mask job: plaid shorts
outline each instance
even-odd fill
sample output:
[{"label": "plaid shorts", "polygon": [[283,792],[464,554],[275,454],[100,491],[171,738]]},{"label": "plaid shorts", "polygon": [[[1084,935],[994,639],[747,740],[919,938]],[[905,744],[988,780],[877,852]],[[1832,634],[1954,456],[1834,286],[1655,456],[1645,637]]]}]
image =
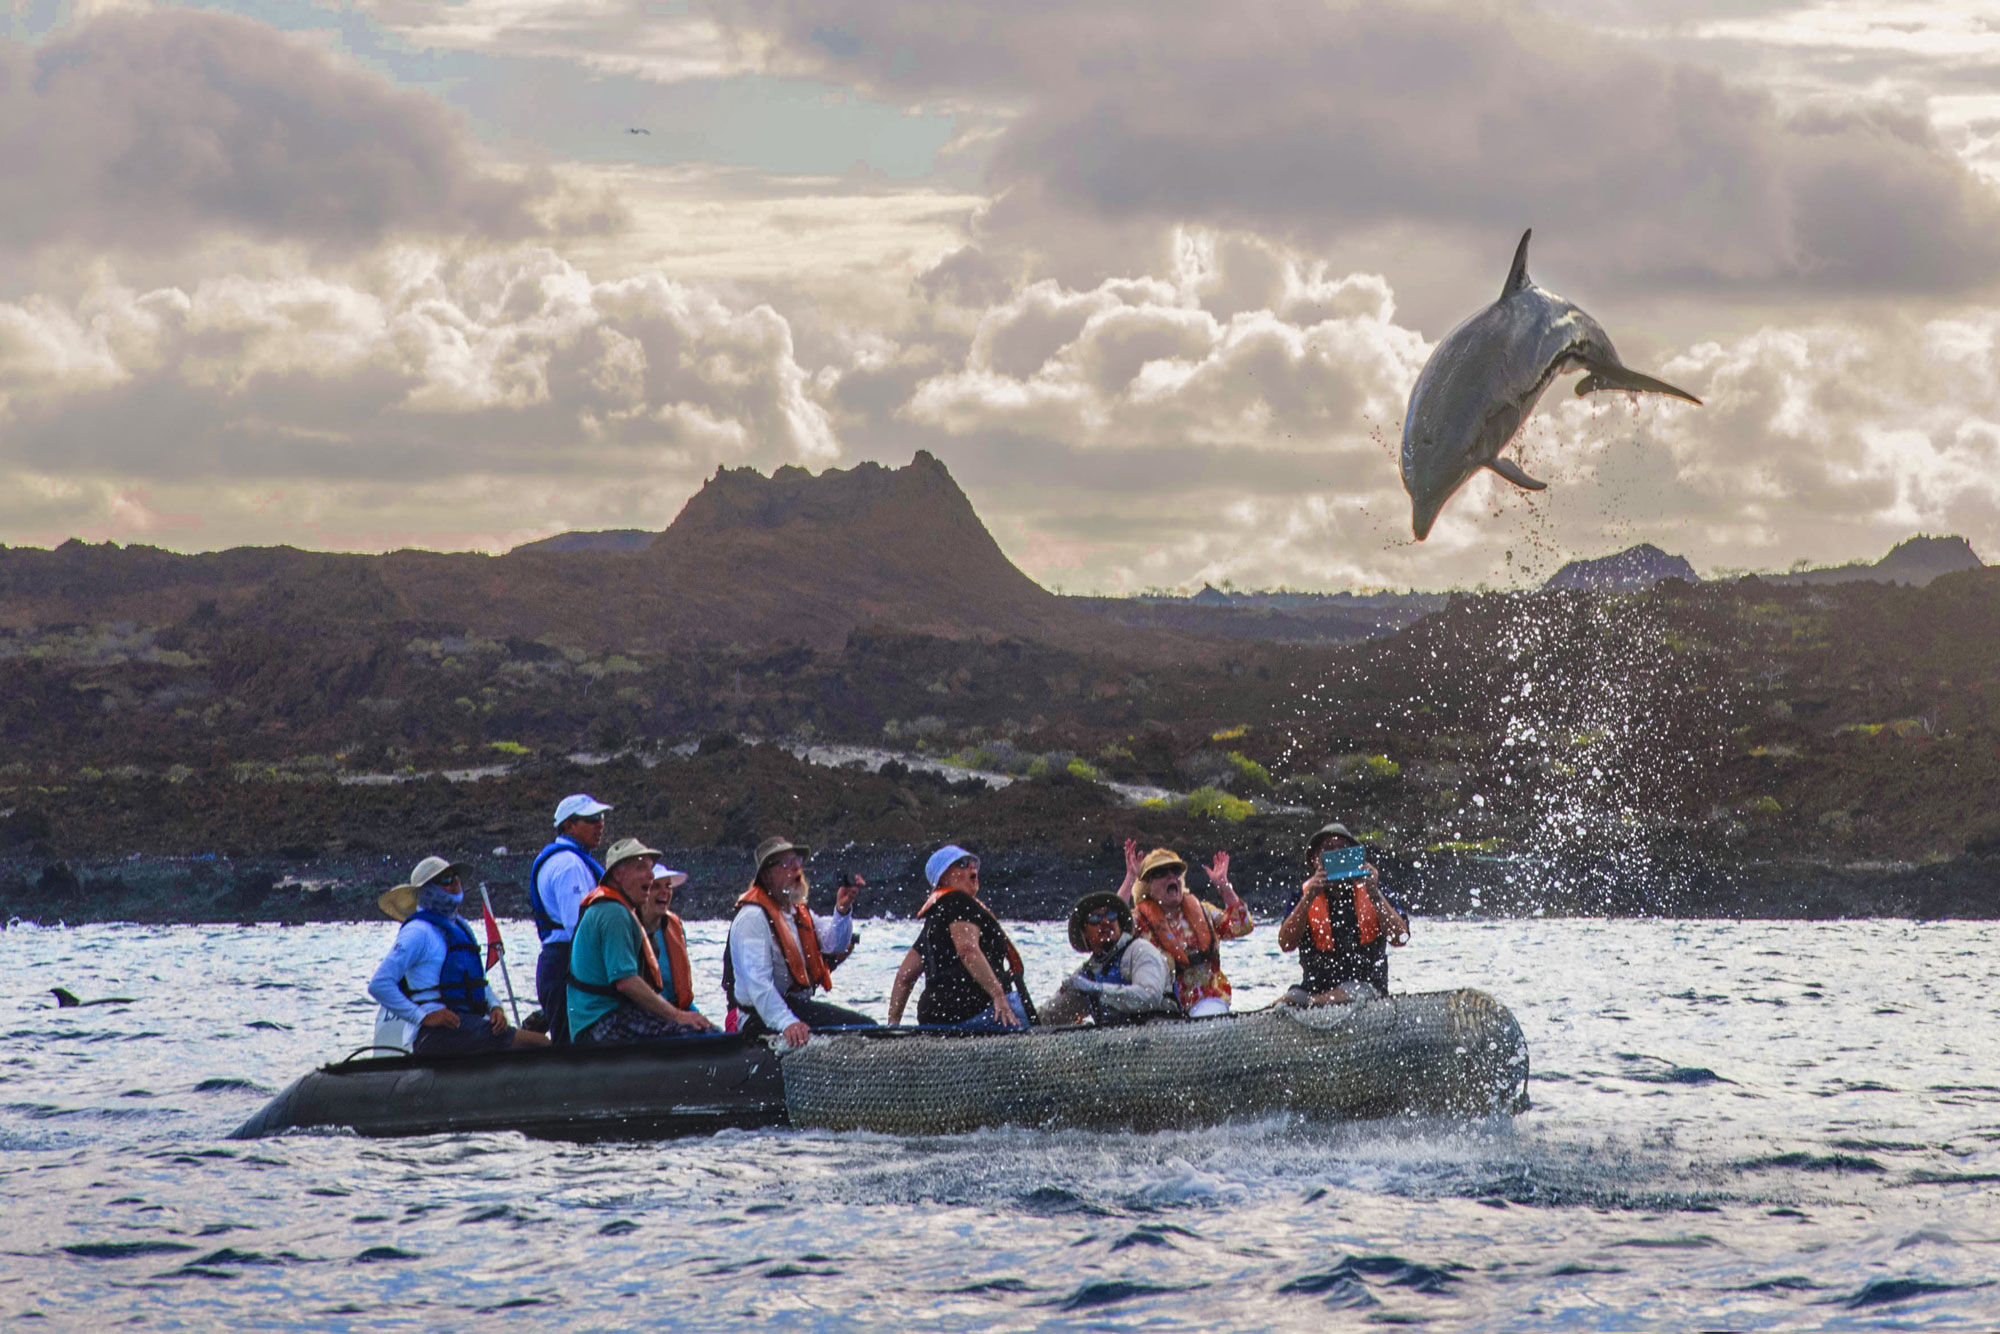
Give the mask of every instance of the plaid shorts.
[{"label": "plaid shorts", "polygon": [[690,1025],[679,1025],[632,1005],[623,1005],[589,1026],[576,1036],[575,1042],[580,1045],[602,1045],[648,1041],[695,1035],[702,1031]]}]

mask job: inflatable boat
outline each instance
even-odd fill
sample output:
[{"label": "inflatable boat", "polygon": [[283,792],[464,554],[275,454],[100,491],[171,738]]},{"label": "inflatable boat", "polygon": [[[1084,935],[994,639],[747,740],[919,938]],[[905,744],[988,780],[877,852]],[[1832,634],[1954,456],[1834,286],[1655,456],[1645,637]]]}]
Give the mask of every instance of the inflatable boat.
[{"label": "inflatable boat", "polygon": [[341,1128],[369,1136],[505,1131],[561,1140],[654,1139],[766,1125],[927,1135],[995,1126],[1144,1131],[1286,1115],[1339,1121],[1413,1115],[1482,1117],[1525,1109],[1529,1055],[1512,1013],[1485,993],[1463,989],[1307,1009],[1281,1007],[1210,1019],[979,1035],[890,1028],[820,1034],[796,1051],[765,1037],[713,1036],[613,1047],[552,1047],[467,1056],[357,1059],[330,1065],[302,1076],[235,1132],[234,1138],[256,1138],[296,1129]]}]

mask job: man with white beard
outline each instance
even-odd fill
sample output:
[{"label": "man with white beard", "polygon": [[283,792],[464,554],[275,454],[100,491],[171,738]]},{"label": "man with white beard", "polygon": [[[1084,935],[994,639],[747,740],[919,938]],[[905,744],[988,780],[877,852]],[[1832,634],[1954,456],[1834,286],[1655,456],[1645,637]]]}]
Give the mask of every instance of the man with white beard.
[{"label": "man with white beard", "polygon": [[811,849],[776,836],[757,846],[754,882],[738,900],[725,954],[724,991],[730,1007],[741,1013],[741,1033],[781,1033],[789,1046],[803,1046],[814,1028],[875,1025],[875,1021],[857,1012],[815,998],[815,992],[831,990],[830,960],[843,956],[852,947],[852,910],[858,890],[855,884],[842,883],[831,918],[816,920],[806,903],[810,892],[803,865]]}]

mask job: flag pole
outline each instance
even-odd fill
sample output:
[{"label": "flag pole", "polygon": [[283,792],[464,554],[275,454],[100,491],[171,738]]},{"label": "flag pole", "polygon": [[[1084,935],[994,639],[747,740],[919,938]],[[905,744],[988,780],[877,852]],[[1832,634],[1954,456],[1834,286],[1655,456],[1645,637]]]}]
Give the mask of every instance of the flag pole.
[{"label": "flag pole", "polygon": [[486,885],[482,883],[480,887],[487,931],[489,951],[498,950],[497,961],[500,966],[516,1028],[520,1025],[518,1005],[505,959],[504,943],[499,940],[497,920],[493,913]]}]

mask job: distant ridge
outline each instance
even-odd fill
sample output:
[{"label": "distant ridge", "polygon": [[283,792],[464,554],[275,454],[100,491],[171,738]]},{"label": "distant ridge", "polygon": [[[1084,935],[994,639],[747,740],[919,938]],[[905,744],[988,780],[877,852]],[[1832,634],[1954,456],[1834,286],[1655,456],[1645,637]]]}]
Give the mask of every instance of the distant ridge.
[{"label": "distant ridge", "polygon": [[558,534],[514,547],[507,554],[538,551],[549,552],[579,552],[584,551],[617,552],[642,550],[659,535],[651,530],[623,529],[619,530],[575,531]]},{"label": "distant ridge", "polygon": [[490,638],[544,639],[579,646],[663,651],[694,646],[801,644],[834,649],[858,628],[880,627],[950,638],[1015,636],[1083,650],[1142,653],[1132,634],[1107,634],[1104,620],[1042,588],[1008,560],[942,462],[922,450],[902,469],[870,462],[818,474],[783,466],[767,477],[750,468],[719,468],[663,534],[566,534],[497,556],[408,550],[373,556],[259,547],[188,556],[141,546],[68,542],[54,550],[0,548],[0,628],[129,621],[145,627],[219,618],[299,634],[462,631]]},{"label": "distant ridge", "polygon": [[1815,585],[1865,581],[1925,586],[1940,575],[1985,567],[1964,537],[1919,535],[1901,542],[1880,560],[1872,564],[1858,563],[1762,576],[1768,582]]},{"label": "distant ridge", "polygon": [[1637,590],[1672,577],[1698,583],[1698,576],[1689,562],[1682,556],[1669,554],[1650,544],[1641,544],[1599,559],[1574,560],[1566,564],[1543,585],[1549,590]]}]

